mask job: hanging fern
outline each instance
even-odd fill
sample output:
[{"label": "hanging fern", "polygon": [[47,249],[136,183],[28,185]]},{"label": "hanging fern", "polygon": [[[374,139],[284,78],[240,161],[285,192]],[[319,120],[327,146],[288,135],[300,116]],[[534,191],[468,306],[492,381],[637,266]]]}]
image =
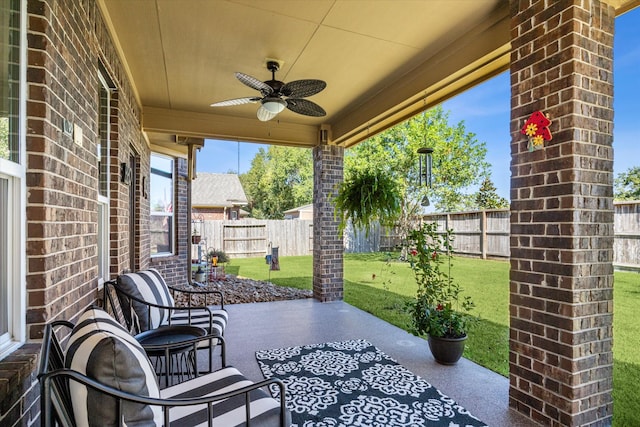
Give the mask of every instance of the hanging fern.
[{"label": "hanging fern", "polygon": [[389,175],[380,170],[361,170],[356,172],[339,186],[338,194],[334,199],[336,216],[340,218],[339,231],[340,235],[350,220],[355,228],[364,228],[367,234],[372,223],[377,220],[384,224],[391,224],[399,216],[401,203],[400,194],[397,184]]}]

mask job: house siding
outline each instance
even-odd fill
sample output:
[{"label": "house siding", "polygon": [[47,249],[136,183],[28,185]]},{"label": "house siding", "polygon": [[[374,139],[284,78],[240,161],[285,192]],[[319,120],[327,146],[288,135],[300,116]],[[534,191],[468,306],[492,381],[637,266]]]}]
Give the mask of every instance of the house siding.
[{"label": "house siding", "polygon": [[204,220],[232,220],[232,212],[236,212],[236,219],[240,219],[240,208],[197,208],[193,207],[192,210],[192,217]]}]

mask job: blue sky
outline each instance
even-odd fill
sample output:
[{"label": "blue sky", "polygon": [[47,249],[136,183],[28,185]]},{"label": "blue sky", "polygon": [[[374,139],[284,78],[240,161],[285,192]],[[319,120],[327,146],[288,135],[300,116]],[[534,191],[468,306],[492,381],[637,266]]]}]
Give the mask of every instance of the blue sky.
[{"label": "blue sky", "polygon": [[[478,140],[486,143],[488,150],[487,159],[492,166],[492,179],[502,197],[509,198],[510,178],[510,137],[509,133],[510,95],[509,76],[506,72],[443,103],[443,109],[450,111],[449,122],[453,124],[463,121],[468,132],[473,132]],[[614,49],[614,170],[616,176],[634,166],[640,166],[640,127],[636,121],[636,116],[640,102],[640,33],[640,7],[616,18]],[[207,172],[225,173],[238,170],[243,173],[249,170],[253,158],[260,147],[267,147],[266,145],[228,141],[208,141],[198,155],[197,166],[198,171]]]}]

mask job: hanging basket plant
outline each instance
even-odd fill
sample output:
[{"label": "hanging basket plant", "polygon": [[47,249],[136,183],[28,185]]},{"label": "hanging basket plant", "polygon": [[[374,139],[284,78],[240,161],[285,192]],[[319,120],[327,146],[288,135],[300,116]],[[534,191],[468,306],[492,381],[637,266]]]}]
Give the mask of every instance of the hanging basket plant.
[{"label": "hanging basket plant", "polygon": [[339,186],[338,194],[334,199],[336,217],[340,218],[339,231],[341,235],[350,220],[355,229],[363,228],[368,235],[369,226],[376,220],[383,224],[391,224],[399,216],[401,203],[399,188],[393,178],[383,171],[379,170],[361,170],[356,172]]}]

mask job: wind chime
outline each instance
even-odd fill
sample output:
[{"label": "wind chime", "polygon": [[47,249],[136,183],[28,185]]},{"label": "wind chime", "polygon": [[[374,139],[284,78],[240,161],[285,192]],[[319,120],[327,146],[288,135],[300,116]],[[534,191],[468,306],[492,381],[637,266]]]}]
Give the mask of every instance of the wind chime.
[{"label": "wind chime", "polygon": [[[432,156],[434,149],[431,147],[422,147],[417,150],[419,161],[419,186],[425,185],[428,189],[432,187]],[[423,133],[425,146],[426,145],[427,125],[426,116],[424,116],[424,128]],[[425,195],[420,204],[425,207],[431,205],[427,195]]]},{"label": "wind chime", "polygon": [[[432,184],[432,158],[433,148],[429,147],[422,147],[417,150],[419,157],[419,186],[425,185],[427,188],[431,188]],[[421,201],[421,205],[425,207],[431,205],[427,195],[426,194]]]}]

